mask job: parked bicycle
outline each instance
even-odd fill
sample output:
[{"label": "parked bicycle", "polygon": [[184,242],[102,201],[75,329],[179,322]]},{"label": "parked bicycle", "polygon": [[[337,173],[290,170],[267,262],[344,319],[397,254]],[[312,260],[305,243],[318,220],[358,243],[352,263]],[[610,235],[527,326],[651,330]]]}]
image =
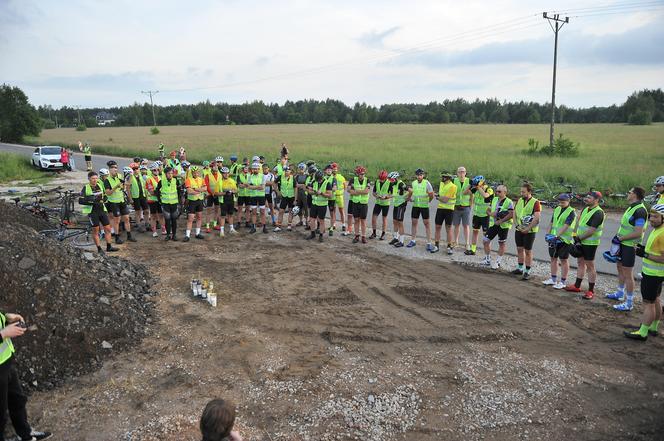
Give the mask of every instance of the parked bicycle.
[{"label": "parked bicycle", "polygon": [[61,222],[56,229],[48,229],[39,231],[39,234],[45,237],[52,238],[61,242],[68,241],[74,246],[82,248],[92,246],[94,245],[94,240],[92,234],[92,227],[89,223],[86,227],[72,227],[65,223]]}]

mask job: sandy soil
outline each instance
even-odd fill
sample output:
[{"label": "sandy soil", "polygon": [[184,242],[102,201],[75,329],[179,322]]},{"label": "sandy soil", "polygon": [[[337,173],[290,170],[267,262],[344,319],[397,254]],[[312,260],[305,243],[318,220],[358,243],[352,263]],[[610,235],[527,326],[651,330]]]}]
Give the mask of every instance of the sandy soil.
[{"label": "sandy soil", "polygon": [[[502,440],[525,439],[552,440],[653,440],[664,435],[664,337],[652,338],[644,343],[629,341],[621,336],[625,325],[639,323],[640,309],[620,316],[599,300],[587,303],[568,293],[546,290],[537,279],[522,283],[505,274],[418,257],[409,260],[375,250],[383,244],[354,245],[346,238],[331,238],[322,244],[305,241],[303,232],[251,236],[243,231],[237,236],[171,244],[139,234],[139,243],[122,247],[122,256],[147,263],[159,281],[154,324],[149,335],[130,352],[119,353],[100,370],[52,391],[35,393],[28,404],[35,425],[56,431],[56,440],[197,440],[197,421],[206,402],[213,397],[231,398],[239,407],[238,427],[249,440]],[[209,276],[220,289],[217,309],[191,297],[189,286],[191,277]]]}]

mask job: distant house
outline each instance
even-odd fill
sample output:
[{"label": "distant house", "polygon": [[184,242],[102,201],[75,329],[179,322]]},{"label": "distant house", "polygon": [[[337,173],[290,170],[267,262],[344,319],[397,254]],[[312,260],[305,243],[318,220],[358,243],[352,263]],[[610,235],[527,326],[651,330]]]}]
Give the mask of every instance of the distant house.
[{"label": "distant house", "polygon": [[113,114],[105,111],[101,111],[96,114],[95,118],[97,122],[97,125],[102,126],[109,125],[115,122],[116,118],[117,117]]}]

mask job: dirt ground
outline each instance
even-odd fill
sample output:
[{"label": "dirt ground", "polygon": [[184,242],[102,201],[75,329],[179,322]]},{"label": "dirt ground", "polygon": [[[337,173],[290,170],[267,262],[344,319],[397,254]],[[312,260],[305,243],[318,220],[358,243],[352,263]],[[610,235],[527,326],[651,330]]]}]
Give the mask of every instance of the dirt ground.
[{"label": "dirt ground", "polygon": [[[626,316],[615,313],[600,300],[587,303],[568,293],[545,290],[539,281],[521,282],[507,275],[427,258],[406,259],[378,252],[376,243],[364,246],[350,244],[350,239],[334,237],[322,244],[305,241],[304,232],[250,235],[243,230],[238,236],[170,243],[139,234],[139,244],[122,245],[121,256],[147,264],[158,280],[155,319],[147,337],[130,351],[119,353],[98,371],[75,379],[61,388],[33,394],[28,405],[35,426],[55,431],[57,440],[197,440],[198,419],[206,402],[215,397],[231,398],[239,407],[237,427],[248,440],[545,440],[651,440],[664,438],[664,337],[651,338],[645,343],[626,340],[621,334],[626,325],[639,323],[640,309]],[[191,276],[210,277],[220,289],[217,309],[192,297],[189,288]]]}]

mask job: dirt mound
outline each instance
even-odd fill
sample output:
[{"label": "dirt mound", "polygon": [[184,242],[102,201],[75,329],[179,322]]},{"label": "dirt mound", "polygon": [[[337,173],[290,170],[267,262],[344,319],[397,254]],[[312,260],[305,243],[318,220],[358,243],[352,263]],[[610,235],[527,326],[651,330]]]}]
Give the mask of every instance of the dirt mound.
[{"label": "dirt mound", "polygon": [[21,313],[31,330],[15,342],[22,380],[32,388],[47,389],[60,384],[67,378],[91,371],[100,366],[103,359],[124,348],[132,346],[146,333],[152,309],[150,286],[154,283],[142,265],[111,257],[85,252],[41,236],[34,230],[36,224],[29,213],[15,212],[11,215],[6,214],[6,204],[0,204],[0,219],[4,219],[0,235],[0,284],[2,291],[0,306],[4,311]]},{"label": "dirt mound", "polygon": [[17,223],[29,227],[36,231],[55,228],[50,224],[45,220],[32,215],[22,208],[16,206],[13,202],[9,201],[0,200],[0,225],[11,224],[15,224]]}]

